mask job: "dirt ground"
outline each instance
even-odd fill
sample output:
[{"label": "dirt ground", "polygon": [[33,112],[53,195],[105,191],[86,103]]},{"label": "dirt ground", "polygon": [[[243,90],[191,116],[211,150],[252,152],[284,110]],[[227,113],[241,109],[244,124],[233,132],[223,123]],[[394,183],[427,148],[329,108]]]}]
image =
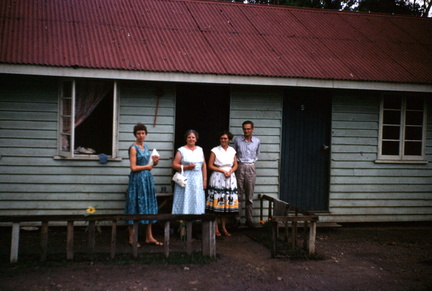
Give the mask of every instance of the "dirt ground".
[{"label": "dirt ground", "polygon": [[[176,264],[145,264],[134,262],[83,261],[39,263],[37,256],[31,261],[31,249],[24,249],[26,244],[36,249],[32,241],[37,235],[22,233],[22,242],[20,246],[20,257],[30,256],[30,261],[22,260],[15,264],[8,263],[8,232],[2,229],[0,272],[0,291],[13,290],[393,290],[432,290],[432,224],[379,225],[375,224],[345,225],[338,227],[321,227],[317,229],[316,259],[271,258],[269,249],[251,237],[265,229],[250,230],[241,228],[232,232],[233,236],[217,240],[217,260],[208,263]],[[162,251],[162,247],[144,246],[138,250],[141,255]],[[126,245],[120,251],[130,251],[130,247]],[[50,233],[50,241],[56,236]],[[199,240],[195,240],[194,247],[199,244]],[[79,248],[79,242],[74,244]],[[49,250],[54,252],[55,247]]]}]

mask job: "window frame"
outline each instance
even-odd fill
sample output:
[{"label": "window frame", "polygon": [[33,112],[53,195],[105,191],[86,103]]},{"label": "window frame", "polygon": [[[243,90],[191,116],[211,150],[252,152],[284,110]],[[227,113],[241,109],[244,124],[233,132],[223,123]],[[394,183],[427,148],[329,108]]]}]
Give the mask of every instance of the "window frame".
[{"label": "window frame", "polygon": [[[94,154],[90,155],[86,154],[75,154],[75,127],[73,126],[75,123],[76,78],[67,78],[59,81],[58,114],[57,154],[54,159],[86,160],[100,160],[98,154]],[[107,156],[110,161],[122,160],[118,156],[118,108],[119,104],[118,99],[118,82],[114,80],[113,83],[113,100],[112,133],[112,154]],[[62,147],[62,138],[69,135],[70,141],[69,150],[65,151]],[[70,118],[71,132],[66,134],[63,130],[65,118]],[[67,82],[71,83],[71,96],[63,96],[64,92],[64,87]],[[65,100],[70,100],[70,115],[65,114],[64,108]]]},{"label": "window frame", "polygon": [[[412,94],[391,93],[381,94],[380,106],[379,127],[378,151],[376,163],[418,163],[423,164],[427,163],[425,152],[426,145],[427,123],[427,105],[426,98],[422,95],[423,101],[423,121],[422,126],[421,155],[404,155],[406,138],[406,131],[407,123],[406,125],[407,107],[407,99],[415,95]],[[401,99],[401,114],[400,118],[399,147],[399,155],[382,155],[383,143],[386,140],[383,138],[384,122],[384,101],[385,97],[397,98]]]}]

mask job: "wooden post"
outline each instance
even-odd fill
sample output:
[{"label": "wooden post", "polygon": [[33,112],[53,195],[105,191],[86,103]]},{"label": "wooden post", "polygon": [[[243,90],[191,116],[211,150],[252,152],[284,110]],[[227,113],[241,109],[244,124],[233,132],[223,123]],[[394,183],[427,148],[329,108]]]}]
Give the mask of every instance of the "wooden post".
[{"label": "wooden post", "polygon": [[166,221],[165,223],[164,230],[164,254],[165,258],[167,258],[169,257],[169,253],[170,237],[170,221]]},{"label": "wooden post", "polygon": [[297,223],[298,225],[297,221],[292,221],[292,239],[291,244],[293,251],[297,246],[297,230],[298,232]]},{"label": "wooden post", "polygon": [[268,201],[268,218],[269,218],[273,216],[272,209],[273,203],[274,202]]},{"label": "wooden post", "polygon": [[92,260],[94,256],[95,240],[95,232],[96,226],[95,228],[96,222],[94,221],[89,221],[88,224],[88,257]]},{"label": "wooden post", "polygon": [[137,258],[138,254],[138,250],[137,246],[138,242],[138,222],[136,219],[133,223],[133,239],[132,250],[132,254],[133,258]]},{"label": "wooden post", "polygon": [[284,240],[287,244],[289,241],[289,221],[285,221],[283,222],[285,229]]},{"label": "wooden post", "polygon": [[271,223],[271,239],[272,243],[271,256],[273,258],[276,256],[277,252],[277,234],[278,222],[272,220]]},{"label": "wooden post", "polygon": [[262,194],[259,194],[260,202],[260,222],[263,221],[263,201]]},{"label": "wooden post", "polygon": [[116,245],[117,227],[117,221],[115,220],[113,220],[112,223],[111,237],[110,252],[110,258],[113,259],[115,258],[116,249]]},{"label": "wooden post", "polygon": [[317,222],[313,221],[311,224],[309,231],[309,245],[308,243],[309,254],[314,254],[315,252],[315,248],[316,232]]},{"label": "wooden post", "polygon": [[66,259],[69,260],[73,260],[74,252],[73,247],[74,249],[74,221],[68,221],[67,224],[67,236],[66,255]]},{"label": "wooden post", "polygon": [[192,221],[187,221],[186,224],[187,237],[186,250],[186,251],[189,256],[192,252],[192,228],[193,226]]},{"label": "wooden post", "polygon": [[304,224],[303,231],[303,249],[305,250],[309,249],[308,248],[309,241],[308,243],[309,238],[308,235],[309,235],[308,226],[308,221],[304,221],[303,224]]},{"label": "wooden post", "polygon": [[215,258],[216,256],[216,238],[214,228],[215,230],[214,220],[209,220],[211,221],[202,221],[202,252],[203,256],[207,256],[211,258]]},{"label": "wooden post", "polygon": [[14,222],[12,225],[11,245],[10,262],[12,263],[16,263],[18,260],[19,245],[20,227],[20,223],[18,222],[19,223]]},{"label": "wooden post", "polygon": [[48,221],[42,221],[41,232],[40,242],[41,248],[41,261],[46,261],[47,257],[48,243]]}]

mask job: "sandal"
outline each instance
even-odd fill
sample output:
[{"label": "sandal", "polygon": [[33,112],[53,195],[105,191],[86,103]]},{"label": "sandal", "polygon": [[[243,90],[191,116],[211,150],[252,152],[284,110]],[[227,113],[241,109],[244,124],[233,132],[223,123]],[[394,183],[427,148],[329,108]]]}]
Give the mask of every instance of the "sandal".
[{"label": "sandal", "polygon": [[217,237],[220,237],[221,235],[222,234],[218,231],[215,233]]},{"label": "sandal", "polygon": [[231,234],[229,232],[225,231],[224,234],[225,236],[230,237],[231,237]]}]

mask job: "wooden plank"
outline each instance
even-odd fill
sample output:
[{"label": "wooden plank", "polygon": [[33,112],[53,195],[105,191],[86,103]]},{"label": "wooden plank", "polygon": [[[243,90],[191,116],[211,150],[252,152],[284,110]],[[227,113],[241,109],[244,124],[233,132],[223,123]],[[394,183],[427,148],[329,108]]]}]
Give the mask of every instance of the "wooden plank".
[{"label": "wooden plank", "polygon": [[272,258],[276,257],[277,253],[277,229],[278,227],[277,222],[272,221],[271,224],[271,242],[272,240],[271,256]]},{"label": "wooden plank", "polygon": [[42,220],[40,239],[41,255],[40,260],[42,261],[46,261],[47,257],[48,245],[48,220],[44,220],[43,222]]},{"label": "wooden plank", "polygon": [[212,258],[216,258],[217,251],[216,250],[216,235],[214,231],[216,222],[215,220],[211,220],[209,221],[208,222],[208,228],[209,232],[207,236],[209,239],[210,240],[209,245],[209,256]]},{"label": "wooden plank", "polygon": [[115,220],[119,221],[134,220],[154,220],[163,221],[184,220],[188,221],[201,220],[214,220],[216,215],[210,214],[203,214],[199,215],[195,214],[168,214],[146,215],[134,214],[130,215],[126,214],[118,214],[106,215],[94,214],[90,216],[78,215],[9,215],[11,216],[0,215],[0,222],[14,222],[45,221],[66,221],[70,220],[79,221],[110,221]]},{"label": "wooden plank", "polygon": [[297,221],[293,221],[292,224],[292,239],[291,244],[293,251],[297,246],[297,233],[298,235]]},{"label": "wooden plank", "polygon": [[309,229],[309,238],[308,247],[309,255],[314,254],[315,252],[315,248],[316,248],[315,244],[316,240],[316,229],[317,223],[315,222],[311,222],[311,225]]},{"label": "wooden plank", "polygon": [[110,258],[113,259],[115,258],[116,250],[116,246],[117,228],[117,221],[113,220],[112,223],[111,232],[111,236],[110,253]]},{"label": "wooden plank", "polygon": [[170,237],[170,221],[166,221],[164,225],[164,254],[165,258],[168,258],[169,256]]},{"label": "wooden plank", "polygon": [[96,227],[96,222],[94,221],[89,221],[88,224],[88,248],[87,253],[90,260],[91,258],[91,261],[94,257],[95,241]]},{"label": "wooden plank", "polygon": [[19,247],[20,227],[20,223],[18,222],[12,224],[11,246],[10,258],[10,262],[12,263],[16,263],[18,260]]},{"label": "wooden plank", "polygon": [[303,225],[303,249],[306,250],[308,249],[308,243],[309,239],[308,234],[309,236],[309,232],[308,229],[309,231],[308,221],[305,221]]},{"label": "wooden plank", "polygon": [[214,229],[215,229],[215,221],[209,220],[211,221],[203,221],[202,224],[202,252],[203,256],[207,256],[211,258],[215,258],[216,256],[216,237]]},{"label": "wooden plank", "polygon": [[192,252],[192,221],[187,221],[186,224],[187,237],[186,248],[186,252],[189,256]]},{"label": "wooden plank", "polygon": [[69,260],[73,260],[74,254],[74,221],[68,221],[67,224],[67,235],[66,254],[66,259]]},{"label": "wooden plank", "polygon": [[138,220],[134,220],[133,227],[133,239],[132,252],[132,256],[135,258],[137,258],[138,254],[137,243],[138,245]]},{"label": "wooden plank", "polygon": [[318,221],[318,216],[272,216],[272,220],[276,222],[281,222],[292,221],[296,222],[311,221]]}]

